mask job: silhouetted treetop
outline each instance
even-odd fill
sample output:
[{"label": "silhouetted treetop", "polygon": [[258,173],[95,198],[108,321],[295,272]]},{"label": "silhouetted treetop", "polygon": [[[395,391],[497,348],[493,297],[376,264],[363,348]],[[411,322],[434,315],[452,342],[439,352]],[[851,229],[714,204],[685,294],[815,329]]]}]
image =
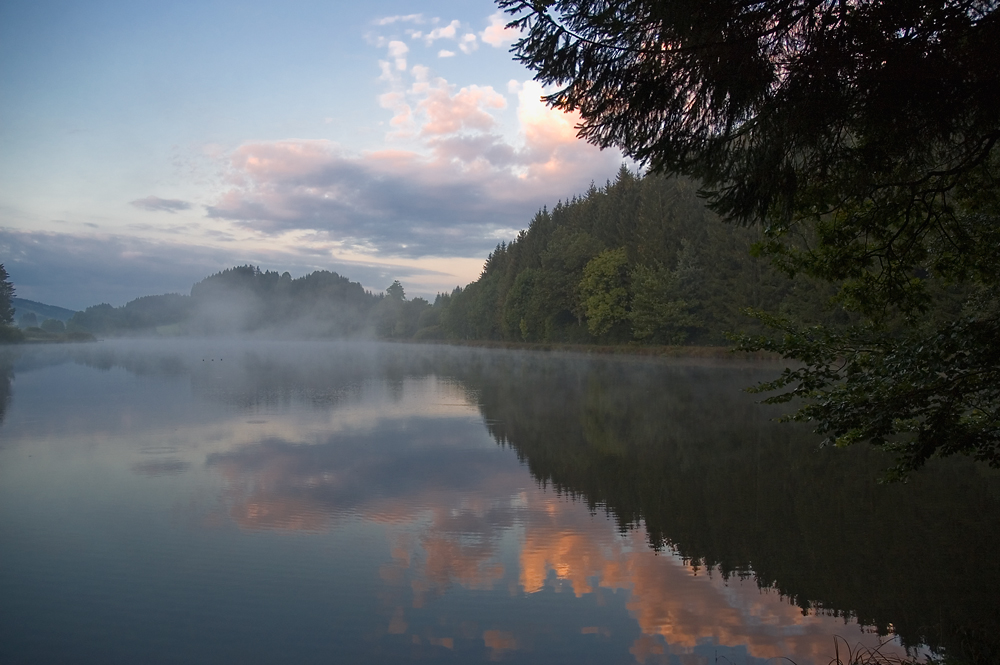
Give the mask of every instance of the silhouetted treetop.
[{"label": "silhouetted treetop", "polygon": [[0,325],[12,324],[14,316],[14,308],[12,303],[15,293],[14,285],[9,281],[9,275],[2,263],[0,263]]}]

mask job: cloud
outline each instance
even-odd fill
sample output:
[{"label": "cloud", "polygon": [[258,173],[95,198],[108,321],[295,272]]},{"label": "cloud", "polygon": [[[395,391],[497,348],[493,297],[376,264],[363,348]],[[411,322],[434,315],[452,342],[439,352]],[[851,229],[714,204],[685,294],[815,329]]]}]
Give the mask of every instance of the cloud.
[{"label": "cloud", "polygon": [[[245,529],[325,530],[343,516],[359,516],[386,525],[390,532],[391,559],[379,568],[385,590],[408,587],[413,593],[410,612],[432,607],[434,600],[454,585],[473,590],[494,589],[505,579],[510,555],[503,535],[517,524],[515,586],[509,587],[512,596],[529,595],[555,589],[600,598],[601,590],[627,591],[625,607],[641,632],[629,649],[639,662],[666,662],[660,655],[697,655],[704,647],[744,649],[754,659],[794,658],[797,662],[820,662],[829,651],[831,636],[859,628],[855,621],[821,612],[806,613],[778,593],[763,593],[755,580],[714,574],[673,553],[652,551],[642,527],[623,534],[611,519],[596,519],[585,505],[537,486],[525,485],[509,462],[480,449],[463,448],[460,442],[471,440],[469,420],[437,414],[422,420],[419,427],[407,426],[410,415],[402,410],[395,417],[388,408],[372,426],[345,428],[321,442],[302,434],[301,443],[275,438],[208,456],[207,465],[225,477],[231,519]],[[481,635],[493,655],[520,647],[524,628],[512,624]],[[869,630],[855,635],[858,642],[874,649],[883,639]],[[471,405],[459,387],[447,401]],[[602,627],[583,624],[578,630],[584,634],[602,634]],[[406,611],[398,605],[395,614],[402,630]],[[900,646],[889,643],[885,653],[903,655]],[[335,408],[343,412],[357,407],[347,401]]]},{"label": "cloud", "polygon": [[208,211],[211,217],[232,220],[264,233],[279,234],[290,229],[317,229],[351,246],[405,256],[436,255],[469,256],[484,250],[482,239],[493,222],[498,223],[506,216],[493,202],[482,182],[446,165],[436,165],[412,152],[386,151],[359,156],[348,155],[326,141],[285,141],[244,145],[232,155],[232,167],[237,181],[244,180],[248,185],[231,187]]},{"label": "cloud", "polygon": [[457,20],[453,20],[446,26],[435,28],[422,37],[427,45],[431,45],[435,41],[441,39],[456,39],[458,31],[462,24]]},{"label": "cloud", "polygon": [[[575,138],[578,116],[550,109],[541,101],[542,87],[531,81],[507,87],[517,98],[516,121],[519,132],[507,137],[498,115],[508,106],[507,96],[488,86],[471,85],[459,88],[440,77],[432,78],[429,68],[415,64],[407,74],[391,76],[388,90],[378,98],[382,107],[393,111],[388,138],[409,140],[407,147],[351,154],[327,140],[289,140],[245,143],[229,153],[222,166],[227,185],[206,209],[211,218],[230,221],[242,228],[271,237],[294,232],[319,233],[353,251],[412,258],[483,256],[512,229],[523,229],[537,210],[585,190],[594,181],[603,181],[615,172],[623,159],[617,151],[602,151]],[[407,87],[403,76],[412,78]]]},{"label": "cloud", "polygon": [[[577,139],[577,126],[580,121],[579,115],[575,113],[565,113],[551,109],[541,99],[544,91],[541,85],[533,80],[522,83],[517,94],[519,102],[517,111],[519,123],[524,137],[527,152],[526,161],[533,164],[538,172],[542,171],[555,175],[575,168],[575,159],[584,158],[588,151],[597,151],[593,147]],[[619,156],[617,162],[621,162],[620,153],[612,152]]]},{"label": "cloud", "polygon": [[488,109],[500,110],[506,107],[506,99],[489,86],[481,87],[474,85],[462,88],[452,95],[453,86],[448,85],[443,79],[437,79],[434,84],[428,84],[422,89],[425,95],[418,105],[418,109],[426,114],[426,121],[420,130],[423,135],[434,135],[449,134],[464,130],[491,130],[497,122]]},{"label": "cloud", "polygon": [[97,234],[88,235],[0,229],[0,253],[10,258],[6,264],[19,296],[78,310],[103,302],[120,305],[139,296],[167,292],[188,292],[194,282],[226,265],[226,252],[179,243],[157,242],[119,235]]},{"label": "cloud", "polygon": [[[448,290],[469,279],[458,279],[447,265],[436,271],[434,263],[411,265],[397,261],[367,259],[351,260],[332,257],[339,245],[324,232],[298,234],[292,247],[272,241],[263,248],[249,248],[228,240],[212,240],[212,233],[204,232],[200,236],[190,230],[173,241],[157,241],[122,235],[53,233],[0,228],[0,254],[20,297],[77,310],[103,302],[118,306],[140,296],[172,292],[187,293],[195,282],[226,268],[249,263],[299,276],[318,270],[334,271],[379,292],[395,279],[403,281],[409,295],[432,295],[437,290]],[[474,275],[478,269],[468,271]]]},{"label": "cloud", "polygon": [[[238,146],[206,145],[193,158],[215,170],[194,183],[205,188],[196,199],[182,200],[150,195],[128,202],[138,210],[164,213],[157,224],[134,213],[124,220],[80,219],[73,222],[80,233],[46,234],[36,230],[3,232],[8,244],[20,251],[20,295],[67,306],[83,307],[103,301],[118,305],[141,295],[189,289],[191,283],[221,269],[248,262],[304,273],[317,269],[334,269],[369,286],[384,288],[384,278],[419,277],[415,292],[426,295],[441,287],[467,283],[480,270],[482,258],[498,243],[525,227],[539,208],[584,191],[591,182],[611,177],[622,160],[617,151],[602,152],[574,138],[575,118],[547,109],[537,100],[540,90],[535,83],[496,88],[487,84],[455,86],[412,59],[452,56],[478,47],[480,38],[459,21],[441,21],[417,14],[386,16],[378,20],[381,77],[384,87],[377,102],[392,114],[383,126],[387,149],[348,153],[329,140],[248,141]],[[15,266],[15,257],[0,243],[0,256]],[[417,40],[402,35],[407,27],[422,30]],[[99,232],[119,223],[117,235]],[[196,201],[208,203],[200,220]],[[418,268],[438,269],[433,279]],[[446,48],[423,49],[425,41]],[[101,229],[83,227],[100,221]]]},{"label": "cloud", "polygon": [[378,19],[373,22],[375,25],[382,26],[389,25],[400,22],[404,23],[408,22],[410,23],[421,24],[425,23],[424,15],[417,13],[419,14],[397,15],[385,17]]},{"label": "cloud", "polygon": [[408,46],[404,42],[393,40],[388,43],[388,49],[389,55],[393,60],[395,66],[398,71],[405,71],[407,68],[407,61],[405,57],[409,50]]},{"label": "cloud", "polygon": [[506,27],[507,22],[502,12],[496,12],[489,17],[489,24],[479,35],[480,39],[485,43],[495,48],[501,48],[512,43],[519,38],[520,34],[518,30]]},{"label": "cloud", "polygon": [[475,34],[469,33],[464,35],[459,41],[459,47],[464,53],[468,54],[478,49],[478,42]]},{"label": "cloud", "polygon": [[163,211],[171,213],[189,209],[193,206],[188,202],[182,200],[172,199],[165,199],[151,195],[144,198],[134,200],[130,202],[131,205],[149,211]]},{"label": "cloud", "polygon": [[475,135],[446,136],[433,138],[427,142],[437,159],[441,161],[453,160],[470,164],[480,160],[484,160],[494,167],[505,168],[520,164],[522,156],[514,147],[504,141],[502,137],[494,134],[479,134]]},{"label": "cloud", "polygon": [[447,133],[471,127],[486,127],[488,122],[468,100],[443,109],[428,108],[428,153],[395,149],[351,155],[329,141],[289,141],[246,143],[231,154],[229,168],[231,185],[208,210],[210,217],[229,220],[264,234],[277,234],[296,229],[316,229],[349,246],[399,256],[477,256],[489,251],[496,243],[495,229],[523,228],[537,209],[583,190],[591,181],[609,176],[620,163],[620,155],[595,149],[574,139],[570,144],[559,144],[561,125],[550,126],[536,117],[530,135],[541,143],[517,147],[505,142],[499,135],[484,133]]},{"label": "cloud", "polygon": [[383,94],[379,96],[379,104],[383,108],[393,111],[393,116],[390,120],[390,125],[399,133],[405,135],[411,135],[415,126],[415,122],[411,106],[407,103],[405,93],[398,91],[391,91]]},{"label": "cloud", "polygon": [[[461,21],[453,20],[446,25],[433,28],[428,32],[410,29],[405,32],[409,37],[416,40],[423,40],[426,46],[432,46],[434,42],[442,39],[455,41],[459,49],[464,53],[468,54],[478,49],[478,39],[475,33],[460,34],[462,27]],[[439,57],[448,57],[456,54],[452,51],[443,50],[439,52]],[[449,56],[440,56],[446,52]]]}]

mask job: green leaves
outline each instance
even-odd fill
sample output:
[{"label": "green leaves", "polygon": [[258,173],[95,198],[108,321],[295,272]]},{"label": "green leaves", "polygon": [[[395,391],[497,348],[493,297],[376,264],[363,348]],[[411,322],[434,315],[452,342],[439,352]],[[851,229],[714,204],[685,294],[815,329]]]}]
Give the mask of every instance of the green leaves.
[{"label": "green leaves", "polygon": [[406,300],[405,295],[405,290],[399,281],[395,280],[385,291],[387,298],[392,300],[401,302]]},{"label": "green leaves", "polygon": [[681,288],[682,274],[686,266],[682,263],[677,271],[670,271],[659,262],[652,267],[640,264],[633,267],[631,274],[631,281],[633,290],[632,307],[629,315],[635,339],[641,341],[652,341],[671,344],[683,344],[687,339],[690,331],[699,329],[703,327],[699,318],[691,312],[691,305],[681,297]]},{"label": "green leaves", "polygon": [[[536,72],[536,80],[560,88],[547,98],[552,106],[581,114],[580,136],[601,147],[617,147],[655,172],[686,175],[698,180],[711,207],[730,222],[766,229],[755,249],[789,277],[803,274],[829,283],[855,323],[847,329],[811,328],[759,314],[781,337],[744,339],[742,348],[774,350],[802,365],[760,389],[787,390],[771,401],[802,400],[796,419],[812,420],[839,446],[866,439],[898,453],[900,478],[934,454],[966,453],[996,465],[1000,423],[997,419],[998,356],[1000,352],[996,295],[1000,287],[1000,91],[995,73],[1000,70],[1000,2],[952,0],[863,0],[847,3],[771,0],[754,3],[719,3],[696,0],[560,0],[538,4],[515,0],[498,0],[526,32],[514,48],[515,57]],[[623,313],[618,298],[595,277],[590,303],[601,331]],[[991,294],[984,310],[958,306],[978,290]],[[768,304],[759,292],[743,303],[759,308]],[[651,329],[640,315],[639,337]]]},{"label": "green leaves", "polygon": [[783,335],[780,339],[765,337],[741,337],[738,344],[741,350],[769,350],[802,364],[785,370],[779,378],[753,387],[752,392],[784,391],[763,400],[767,404],[795,402],[799,408],[786,419],[815,422],[817,432],[827,435],[825,444],[843,446],[866,440],[896,455],[898,463],[886,473],[886,480],[902,480],[935,455],[964,454],[1000,468],[1000,351],[996,342],[1000,337],[1000,318],[967,315],[937,328],[910,331],[896,337],[871,325],[854,326],[838,333],[822,327],[800,329],[789,322],[756,311],[755,315]]},{"label": "green leaves", "polygon": [[629,280],[628,262],[625,247],[602,252],[585,266],[583,278],[580,283],[580,290],[590,332],[595,335],[601,335],[609,331],[614,325],[627,319],[630,307]]}]

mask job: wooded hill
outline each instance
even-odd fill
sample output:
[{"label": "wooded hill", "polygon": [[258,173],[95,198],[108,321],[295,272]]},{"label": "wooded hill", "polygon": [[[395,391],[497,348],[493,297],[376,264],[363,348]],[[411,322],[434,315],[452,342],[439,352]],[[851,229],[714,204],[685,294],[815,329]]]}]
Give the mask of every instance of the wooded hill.
[{"label": "wooded hill", "polygon": [[501,243],[489,257],[478,281],[435,300],[439,329],[419,331],[418,335],[525,342],[688,344],[726,344],[726,332],[757,331],[761,326],[744,312],[745,307],[786,314],[805,322],[846,323],[846,313],[828,304],[836,289],[828,284],[801,279],[791,280],[751,254],[760,230],[726,224],[705,207],[692,180],[649,175],[641,178],[622,167],[615,181],[600,189],[592,186],[586,194],[537,213],[528,228],[509,244]]},{"label": "wooded hill", "polygon": [[377,332],[368,328],[375,324],[381,311],[378,306],[386,297],[369,293],[359,284],[332,272],[319,271],[294,280],[288,272],[261,271],[258,267],[247,265],[225,270],[194,284],[190,295],[174,294],[141,297],[117,308],[107,304],[94,306],[76,314],[67,324],[68,330],[83,330],[97,334],[112,335],[155,333],[170,335],[195,334],[222,334],[256,332],[292,332],[311,337],[348,337]]},{"label": "wooded hill", "polygon": [[131,334],[154,331],[164,334],[214,334],[253,332],[322,337],[374,336],[387,339],[425,339],[594,344],[727,344],[726,332],[757,332],[760,324],[743,312],[748,307],[792,316],[800,321],[833,324],[846,320],[846,313],[829,304],[835,288],[825,283],[790,279],[751,254],[761,232],[724,223],[703,205],[694,183],[685,179],[635,175],[622,166],[614,182],[537,213],[528,228],[490,254],[479,279],[448,294],[439,294],[433,304],[421,298],[408,299],[397,281],[382,294],[367,293],[361,285],[335,273],[322,271],[299,278],[246,265],[226,270],[194,284],[190,295],[145,296],[116,309],[104,303],[76,314],[67,327],[99,334]]}]

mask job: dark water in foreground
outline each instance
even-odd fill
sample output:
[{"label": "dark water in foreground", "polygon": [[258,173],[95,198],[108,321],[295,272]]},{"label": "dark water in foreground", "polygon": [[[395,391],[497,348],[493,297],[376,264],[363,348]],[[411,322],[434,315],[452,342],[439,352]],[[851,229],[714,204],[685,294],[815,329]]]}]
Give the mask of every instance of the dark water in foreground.
[{"label": "dark water in foreground", "polygon": [[103,343],[73,347],[0,349],[0,663],[392,663],[412,661],[550,663],[760,663],[775,656],[824,665],[834,656],[834,637],[900,654],[941,650],[974,658],[994,655],[1000,630],[1000,486],[996,475],[960,459],[939,463],[906,486],[879,487],[872,480],[889,461],[865,448],[817,451],[809,430],[780,424],[738,389],[774,374],[775,367],[615,359],[413,346],[210,342]]}]

